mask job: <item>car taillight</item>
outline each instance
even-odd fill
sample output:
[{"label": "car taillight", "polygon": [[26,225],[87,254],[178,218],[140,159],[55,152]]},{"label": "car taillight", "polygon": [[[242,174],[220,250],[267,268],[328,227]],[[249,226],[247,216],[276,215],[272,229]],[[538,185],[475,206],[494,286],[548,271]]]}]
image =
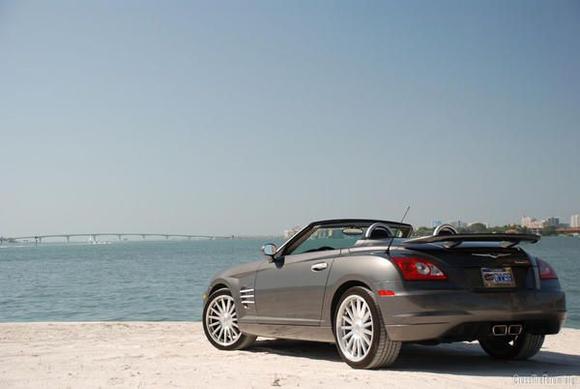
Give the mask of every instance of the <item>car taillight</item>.
[{"label": "car taillight", "polygon": [[392,260],[400,270],[403,276],[403,279],[408,281],[425,280],[447,280],[447,275],[431,261],[423,258],[407,257],[393,257]]},{"label": "car taillight", "polygon": [[551,265],[550,265],[545,261],[538,258],[537,261],[539,276],[541,280],[549,280],[558,279],[557,275],[555,271]]}]

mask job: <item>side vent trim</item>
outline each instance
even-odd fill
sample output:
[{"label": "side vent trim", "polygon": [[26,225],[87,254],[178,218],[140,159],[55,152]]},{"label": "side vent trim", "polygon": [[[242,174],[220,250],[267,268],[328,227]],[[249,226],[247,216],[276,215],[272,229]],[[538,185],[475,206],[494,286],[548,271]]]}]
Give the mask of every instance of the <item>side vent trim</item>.
[{"label": "side vent trim", "polygon": [[247,288],[243,287],[240,291],[240,297],[242,305],[247,309],[248,308],[250,304],[255,304],[254,288]]}]

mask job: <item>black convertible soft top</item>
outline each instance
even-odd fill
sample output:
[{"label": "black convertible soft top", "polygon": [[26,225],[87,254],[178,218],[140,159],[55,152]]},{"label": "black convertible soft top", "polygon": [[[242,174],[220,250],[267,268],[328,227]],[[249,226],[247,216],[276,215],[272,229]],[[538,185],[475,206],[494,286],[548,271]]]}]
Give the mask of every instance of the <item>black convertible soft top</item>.
[{"label": "black convertible soft top", "polygon": [[402,244],[409,245],[425,243],[444,243],[445,247],[450,248],[455,247],[464,242],[502,242],[502,246],[507,247],[512,247],[522,242],[536,243],[542,238],[538,235],[532,234],[456,234],[454,235],[446,235],[426,236],[407,240]]}]

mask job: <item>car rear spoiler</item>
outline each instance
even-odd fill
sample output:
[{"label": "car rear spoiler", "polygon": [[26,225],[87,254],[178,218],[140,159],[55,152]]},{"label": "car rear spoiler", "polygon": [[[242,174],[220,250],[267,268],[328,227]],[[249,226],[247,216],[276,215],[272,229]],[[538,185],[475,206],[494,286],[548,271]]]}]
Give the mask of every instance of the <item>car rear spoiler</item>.
[{"label": "car rear spoiler", "polygon": [[439,243],[443,242],[443,246],[447,248],[453,248],[465,242],[501,242],[501,246],[507,248],[515,246],[522,242],[537,243],[541,237],[535,234],[457,234],[455,235],[446,235],[428,236],[411,239],[404,242],[403,245],[409,245],[427,243]]}]

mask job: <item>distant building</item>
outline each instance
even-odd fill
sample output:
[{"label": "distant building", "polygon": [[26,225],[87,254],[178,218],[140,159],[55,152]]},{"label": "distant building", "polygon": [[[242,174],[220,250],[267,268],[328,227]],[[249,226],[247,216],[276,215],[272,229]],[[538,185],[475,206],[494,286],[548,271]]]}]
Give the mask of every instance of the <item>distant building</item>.
[{"label": "distant building", "polygon": [[520,224],[522,227],[531,228],[531,227],[537,220],[534,218],[527,216],[523,216]]},{"label": "distant building", "polygon": [[332,229],[322,228],[324,229],[319,229],[312,233],[311,237],[314,238],[328,238],[332,237],[333,231]]},{"label": "distant building", "polygon": [[559,218],[555,217],[551,217],[541,220],[527,216],[523,216],[521,222],[521,226],[525,227],[535,233],[542,233],[543,228],[552,227],[560,227],[561,225]]},{"label": "distant building", "polygon": [[458,221],[453,221],[448,224],[450,224],[454,227],[458,229],[464,228],[468,226],[467,225],[466,223],[461,221],[462,220],[456,220]]},{"label": "distant building", "polygon": [[570,227],[573,228],[580,228],[580,214],[576,214],[571,216]]},{"label": "distant building", "polygon": [[284,231],[284,238],[287,239],[291,238],[293,236],[298,232],[299,232],[302,227],[300,226],[295,226],[291,228]]},{"label": "distant building", "polygon": [[432,222],[432,228],[434,228],[438,227],[438,226],[443,224],[443,222],[439,220],[435,220],[433,221]]},{"label": "distant building", "polygon": [[544,225],[544,221],[542,220],[538,220],[534,218],[527,216],[523,216],[521,222],[521,226],[529,229],[533,231],[534,232],[539,232],[543,229]]},{"label": "distant building", "polygon": [[560,222],[559,218],[553,217],[549,217],[543,221],[543,226],[546,227],[556,227],[560,226]]}]

